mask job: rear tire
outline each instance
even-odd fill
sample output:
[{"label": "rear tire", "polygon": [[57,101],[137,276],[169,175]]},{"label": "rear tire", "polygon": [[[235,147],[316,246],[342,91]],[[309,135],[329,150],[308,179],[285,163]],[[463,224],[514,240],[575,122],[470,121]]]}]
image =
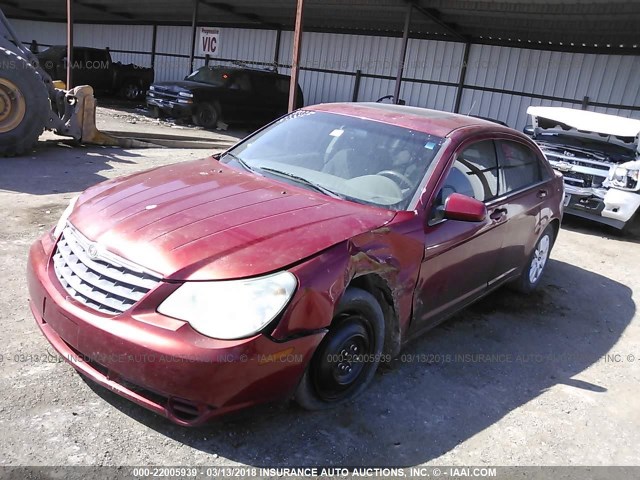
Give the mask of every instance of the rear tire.
[{"label": "rear tire", "polygon": [[512,285],[514,289],[522,293],[528,294],[532,292],[538,287],[549,259],[550,254],[554,243],[555,233],[553,226],[549,225],[544,231],[538,240],[521,275]]},{"label": "rear tire", "polygon": [[0,156],[8,156],[21,155],[30,150],[37,141],[43,131],[48,120],[51,108],[47,90],[42,78],[36,70],[27,60],[8,50],[0,47]]},{"label": "rear tire", "polygon": [[144,93],[139,81],[133,79],[125,80],[119,91],[119,96],[124,99],[130,101],[134,101],[140,99]]},{"label": "rear tire", "polygon": [[295,398],[298,404],[309,410],[320,410],[330,408],[354,399],[364,391],[371,382],[378,367],[383,350],[385,325],[383,312],[376,298],[366,291],[356,288],[348,288],[337,306],[331,327],[317,349],[298,387]]},{"label": "rear tire", "polygon": [[215,105],[210,103],[204,103],[197,106],[195,112],[192,117],[192,120],[195,125],[202,127],[206,129],[210,129],[215,128],[219,120],[220,116],[219,108]]}]

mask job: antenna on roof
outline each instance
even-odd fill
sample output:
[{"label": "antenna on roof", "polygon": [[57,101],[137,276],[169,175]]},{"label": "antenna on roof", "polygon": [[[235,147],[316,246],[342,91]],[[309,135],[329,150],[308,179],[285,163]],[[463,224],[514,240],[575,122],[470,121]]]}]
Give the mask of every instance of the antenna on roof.
[{"label": "antenna on roof", "polygon": [[475,99],[472,105],[467,114],[467,116],[469,116],[473,110],[475,106],[476,102]]}]

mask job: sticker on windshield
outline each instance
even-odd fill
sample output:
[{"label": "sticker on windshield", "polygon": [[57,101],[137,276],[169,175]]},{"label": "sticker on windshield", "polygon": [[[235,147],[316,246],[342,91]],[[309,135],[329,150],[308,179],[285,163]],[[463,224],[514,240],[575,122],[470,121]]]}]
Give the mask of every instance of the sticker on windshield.
[{"label": "sticker on windshield", "polygon": [[336,137],[340,137],[344,132],[344,130],[340,129],[334,129],[330,134],[331,136]]},{"label": "sticker on windshield", "polygon": [[433,142],[429,142],[425,144],[424,148],[431,150],[435,149],[436,143]]}]

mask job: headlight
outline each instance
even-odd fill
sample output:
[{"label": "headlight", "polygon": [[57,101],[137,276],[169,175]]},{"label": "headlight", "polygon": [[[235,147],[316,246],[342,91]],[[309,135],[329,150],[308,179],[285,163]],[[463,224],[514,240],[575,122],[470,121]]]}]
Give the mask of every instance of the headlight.
[{"label": "headlight", "polygon": [[152,85],[149,87],[150,91],[155,91],[155,89],[156,89],[154,85]]},{"label": "headlight", "polygon": [[177,93],[180,96],[189,98],[193,98],[194,95],[192,93],[188,92],[181,91]]},{"label": "headlight", "polygon": [[206,282],[186,282],[165,300],[158,308],[159,313],[186,321],[197,331],[209,337],[228,340],[248,337],[257,333],[270,323],[285,307],[291,298],[297,285],[296,277],[289,272],[280,272],[275,274],[252,279]]},{"label": "headlight", "polygon": [[639,185],[640,169],[636,168],[627,168],[622,166],[612,169],[608,179],[610,186],[633,191],[638,190]]},{"label": "headlight", "polygon": [[54,240],[57,240],[64,229],[66,225],[68,219],[76,205],[79,195],[70,200],[69,204],[64,211],[59,220],[53,232]]}]

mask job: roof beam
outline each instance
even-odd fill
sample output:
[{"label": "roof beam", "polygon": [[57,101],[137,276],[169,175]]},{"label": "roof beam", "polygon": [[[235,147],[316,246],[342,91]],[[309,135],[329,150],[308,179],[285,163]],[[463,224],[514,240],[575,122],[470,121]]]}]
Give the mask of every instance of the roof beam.
[{"label": "roof beam", "polygon": [[131,20],[137,19],[134,15],[127,13],[114,11],[102,4],[87,3],[86,1],[82,0],[74,0],[74,3],[77,5],[111,15],[124,18]]},{"label": "roof beam", "polygon": [[19,2],[13,1],[7,1],[5,0],[4,3],[9,6],[15,9],[23,12],[26,14],[36,15],[40,16],[44,16],[46,17],[48,15],[46,11],[32,8],[27,8],[20,6]]},{"label": "roof beam", "polygon": [[202,0],[202,4],[221,11],[227,13],[243,18],[251,22],[260,24],[271,29],[281,29],[284,27],[277,23],[269,22],[259,15],[251,13],[245,13],[238,11],[238,8],[227,3],[211,1],[209,0]]},{"label": "roof beam", "polygon": [[429,20],[441,27],[455,37],[467,43],[469,40],[465,35],[458,31],[455,25],[442,20],[440,11],[434,8],[426,8],[421,6],[418,1],[412,0],[405,0],[409,3],[412,3],[415,9],[421,14]]}]

